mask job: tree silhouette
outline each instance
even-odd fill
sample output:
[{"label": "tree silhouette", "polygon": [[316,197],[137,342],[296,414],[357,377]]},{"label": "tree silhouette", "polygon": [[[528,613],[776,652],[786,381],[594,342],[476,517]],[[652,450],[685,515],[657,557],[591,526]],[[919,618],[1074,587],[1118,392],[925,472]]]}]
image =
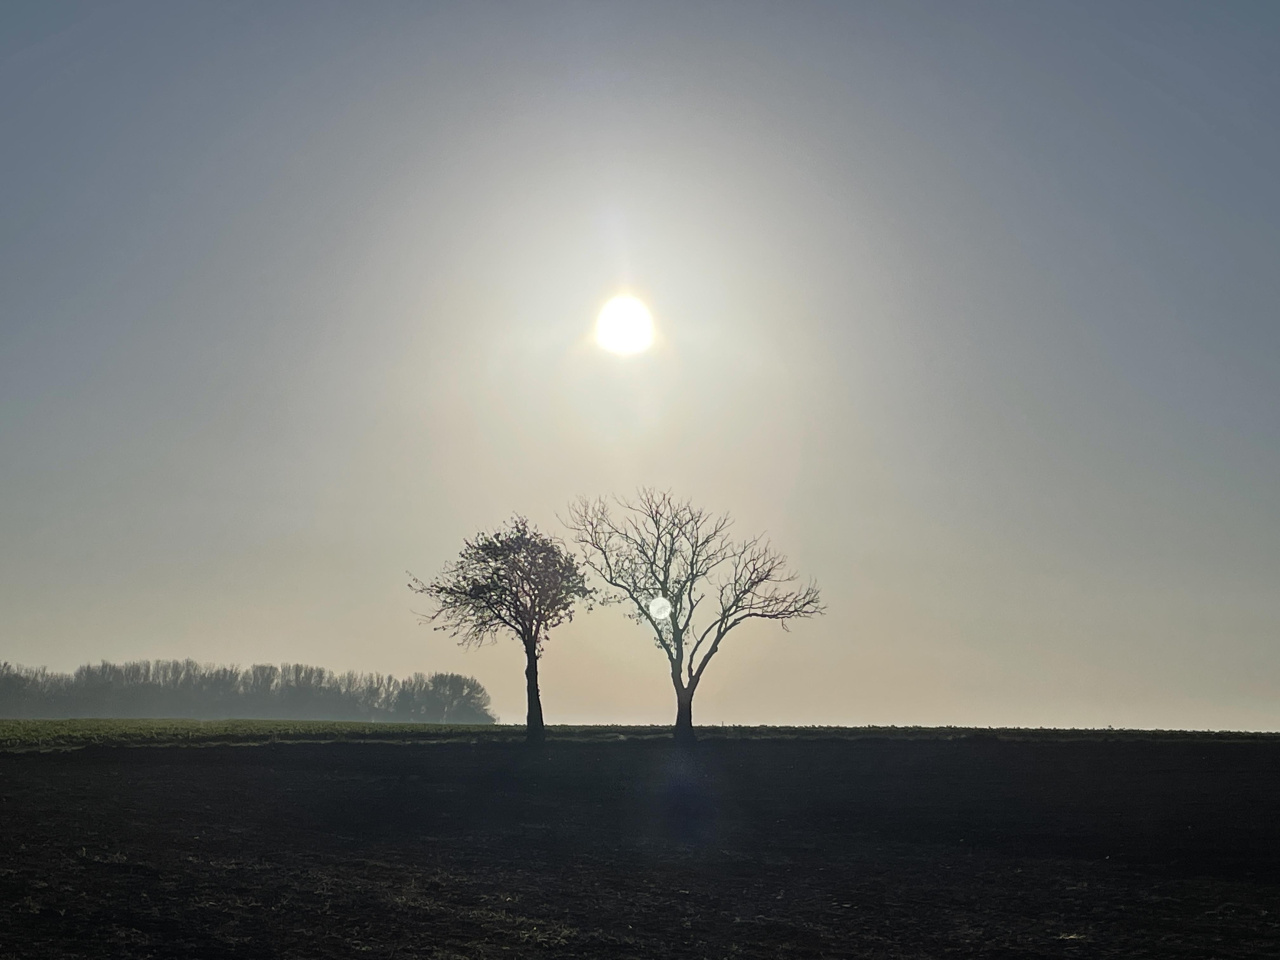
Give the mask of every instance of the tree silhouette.
[{"label": "tree silhouette", "polygon": [[571,506],[567,523],[583,553],[587,567],[611,588],[603,600],[626,603],[629,618],[652,629],[657,646],[666,654],[677,699],[675,738],[680,743],[693,743],[692,699],[709,663],[733,629],[751,618],[779,621],[785,630],[790,620],[815,616],[823,612],[816,584],[798,585],[783,556],[760,536],[736,542],[730,535],[732,521],[727,515],[715,516],[663,492],[641,488],[635,500],[613,499],[621,515],[615,518],[606,500],[581,498]]},{"label": "tree silhouette", "polygon": [[305,664],[255,665],[245,669],[179,660],[86,664],[70,675],[0,662],[0,718],[118,717],[308,719],[473,724],[495,723],[488,694],[475,679],[454,674],[416,674],[402,680],[386,675],[351,671],[340,675],[326,669]]},{"label": "tree silhouette", "polygon": [[593,594],[575,558],[558,539],[540,533],[518,514],[495,533],[482,533],[465,542],[458,559],[429,584],[411,575],[410,588],[433,599],[437,609],[425,620],[459,638],[464,647],[494,641],[500,633],[510,632],[522,643],[525,652],[528,705],[526,740],[532,744],[543,742],[545,734],[538,684],[538,661],[550,630],[572,619],[575,602],[581,600],[589,603]]}]

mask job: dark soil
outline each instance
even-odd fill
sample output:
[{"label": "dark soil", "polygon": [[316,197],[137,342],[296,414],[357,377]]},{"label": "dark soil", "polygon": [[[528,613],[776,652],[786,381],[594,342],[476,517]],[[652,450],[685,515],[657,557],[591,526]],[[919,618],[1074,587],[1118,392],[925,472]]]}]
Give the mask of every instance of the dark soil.
[{"label": "dark soil", "polygon": [[653,740],[555,742],[536,760],[511,743],[314,743],[247,746],[120,748],[0,755],[0,957],[315,957],[571,957],[594,958],[883,957],[1280,958],[1280,742],[1209,739],[1050,740],[977,737],[946,739],[708,739],[687,755]]}]

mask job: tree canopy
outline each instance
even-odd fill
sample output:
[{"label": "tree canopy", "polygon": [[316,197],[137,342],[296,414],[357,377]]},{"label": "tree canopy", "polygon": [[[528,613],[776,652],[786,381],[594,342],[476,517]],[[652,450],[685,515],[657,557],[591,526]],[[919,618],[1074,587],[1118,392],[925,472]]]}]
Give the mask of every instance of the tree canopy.
[{"label": "tree canopy", "polygon": [[424,618],[468,647],[494,641],[505,632],[520,640],[525,651],[528,694],[528,737],[531,742],[543,739],[543,721],[537,683],[537,664],[550,630],[572,619],[576,602],[590,603],[594,593],[576,559],[558,539],[538,532],[519,514],[495,532],[485,532],[465,541],[457,559],[429,584],[411,575],[409,588],[432,599],[436,610]]}]

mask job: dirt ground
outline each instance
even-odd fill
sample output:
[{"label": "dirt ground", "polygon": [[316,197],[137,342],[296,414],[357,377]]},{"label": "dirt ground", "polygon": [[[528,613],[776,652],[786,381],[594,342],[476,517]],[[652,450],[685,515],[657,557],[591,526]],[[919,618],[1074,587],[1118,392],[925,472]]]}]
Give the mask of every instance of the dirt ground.
[{"label": "dirt ground", "polygon": [[727,958],[874,957],[1280,958],[1280,741],[1009,740],[982,735],[949,739],[708,739],[687,755],[655,740],[552,742],[541,760],[508,743],[320,743],[193,747],[93,747],[76,751],[0,754],[0,958],[357,957],[403,960],[419,957]]}]

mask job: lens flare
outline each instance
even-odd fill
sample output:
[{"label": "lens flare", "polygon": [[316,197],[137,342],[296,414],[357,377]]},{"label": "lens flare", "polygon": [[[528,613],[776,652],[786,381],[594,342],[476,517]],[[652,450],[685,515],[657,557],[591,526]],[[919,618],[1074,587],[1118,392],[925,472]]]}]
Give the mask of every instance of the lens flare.
[{"label": "lens flare", "polygon": [[672,610],[672,605],[665,597],[657,596],[648,601],[648,610],[651,617],[655,620],[665,620],[670,617]]}]

